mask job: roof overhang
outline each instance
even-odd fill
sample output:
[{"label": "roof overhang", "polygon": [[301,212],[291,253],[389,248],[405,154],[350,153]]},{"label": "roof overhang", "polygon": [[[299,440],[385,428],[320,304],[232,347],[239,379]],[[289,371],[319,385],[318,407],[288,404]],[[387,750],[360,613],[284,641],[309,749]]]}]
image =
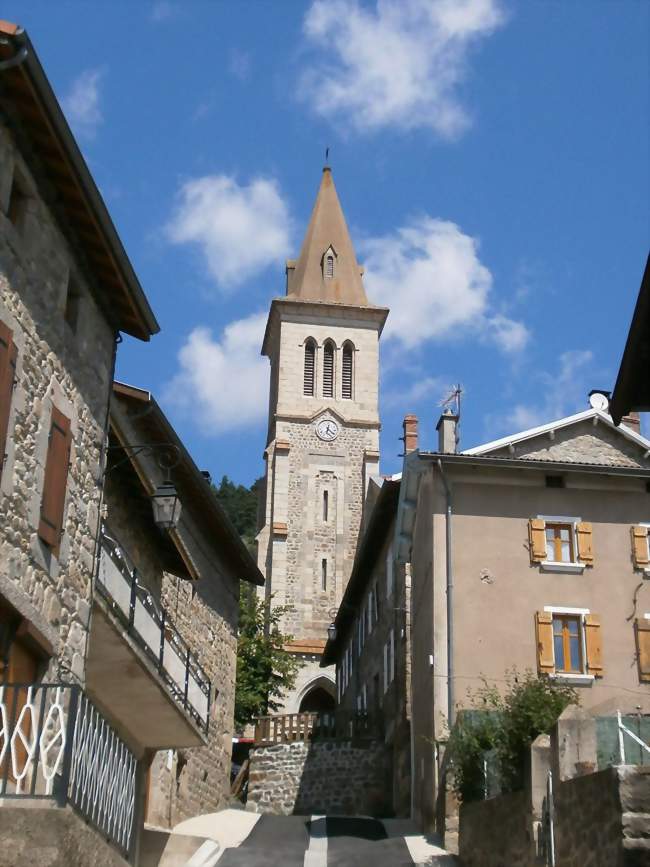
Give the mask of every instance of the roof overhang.
[{"label": "roof overhang", "polygon": [[647,261],[616,382],[609,407],[614,423],[618,425],[623,417],[632,411],[643,412],[650,411],[650,254]]},{"label": "roof overhang", "polygon": [[17,25],[0,20],[0,115],[10,127],[39,187],[39,192],[58,219],[61,230],[68,235],[81,265],[88,269],[92,290],[109,321],[115,329],[146,341],[159,330],[159,326],[126,253],[102,198],[76,142],[27,33]]}]

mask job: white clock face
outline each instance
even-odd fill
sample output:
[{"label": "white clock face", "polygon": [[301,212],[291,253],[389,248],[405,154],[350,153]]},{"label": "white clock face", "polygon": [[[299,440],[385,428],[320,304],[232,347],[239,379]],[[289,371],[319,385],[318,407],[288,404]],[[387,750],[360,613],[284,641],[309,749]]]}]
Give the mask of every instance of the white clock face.
[{"label": "white clock face", "polygon": [[334,420],[326,419],[319,422],[316,428],[317,437],[324,441],[334,441],[337,437],[339,433],[339,429],[338,425]]}]

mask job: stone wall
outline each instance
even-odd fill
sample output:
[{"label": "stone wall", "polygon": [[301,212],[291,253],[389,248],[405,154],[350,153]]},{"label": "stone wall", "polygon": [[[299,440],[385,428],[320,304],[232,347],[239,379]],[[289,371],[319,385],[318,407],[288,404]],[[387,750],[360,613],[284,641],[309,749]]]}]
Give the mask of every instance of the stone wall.
[{"label": "stone wall", "polygon": [[279,744],[252,750],[251,757],[247,809],[262,813],[295,814],[322,814],[392,816],[390,792],[390,757],[383,744],[375,741],[317,741],[310,743]]},{"label": "stone wall", "polygon": [[483,801],[463,804],[460,810],[460,841],[459,850],[463,867],[528,867],[532,867],[531,854],[532,849],[529,833],[527,798],[525,792],[518,792]]},{"label": "stone wall", "polygon": [[[13,393],[5,462],[0,483],[0,594],[45,636],[43,672],[49,679],[84,679],[84,651],[90,611],[89,605],[102,477],[100,461],[113,368],[115,336],[91,292],[92,278],[69,245],[6,128],[0,131],[0,320],[11,329],[17,349],[16,385]],[[71,420],[72,444],[61,542],[58,556],[37,536],[52,407],[56,407]],[[14,171],[18,172],[27,197],[23,215],[16,225],[6,215]],[[71,327],[63,315],[70,278],[80,294],[76,327]]]}]

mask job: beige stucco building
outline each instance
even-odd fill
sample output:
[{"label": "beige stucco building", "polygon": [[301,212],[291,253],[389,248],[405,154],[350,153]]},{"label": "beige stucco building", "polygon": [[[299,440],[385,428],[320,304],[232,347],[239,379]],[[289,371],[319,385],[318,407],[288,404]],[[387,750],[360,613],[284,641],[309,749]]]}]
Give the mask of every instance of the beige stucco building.
[{"label": "beige stucco building", "polygon": [[318,668],[328,627],[340,602],[352,569],[368,479],[379,470],[378,370],[379,339],[388,311],[369,303],[329,167],[325,169],[299,258],[287,263],[286,296],[272,301],[262,351],[270,360],[270,393],[262,528],[258,535],[258,565],[266,580],[265,592],[276,605],[290,604],[293,610],[285,617],[284,628],[294,639],[289,649],[304,661],[294,691],[286,697],[284,710],[319,709],[333,704],[334,673]]},{"label": "beige stucco building", "polygon": [[[439,425],[440,440],[436,452],[415,451],[405,458],[395,536],[397,559],[410,566],[412,585],[412,655],[413,795],[416,816],[426,828],[433,825],[444,745],[458,709],[470,705],[468,691],[481,685],[481,678],[502,687],[510,669],[531,670],[577,687],[582,706],[602,714],[631,710],[650,711],[650,600],[648,536],[650,517],[650,442],[639,435],[634,418],[616,429],[604,409],[593,409],[456,454],[455,415],[443,415]],[[601,395],[593,403],[607,407]]]}]

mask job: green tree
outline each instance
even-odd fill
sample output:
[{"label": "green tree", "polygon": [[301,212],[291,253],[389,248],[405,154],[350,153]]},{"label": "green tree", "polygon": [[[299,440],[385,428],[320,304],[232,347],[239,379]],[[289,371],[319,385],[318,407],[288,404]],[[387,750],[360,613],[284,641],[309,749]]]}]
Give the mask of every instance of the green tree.
[{"label": "green tree", "polygon": [[219,485],[214,486],[215,495],[229,517],[240,536],[249,549],[254,549],[254,542],[257,531],[257,518],[259,493],[263,482],[262,478],[257,479],[249,488],[243,485],[236,485],[224,474]]},{"label": "green tree", "polygon": [[280,627],[282,618],[292,606],[280,606],[268,608],[256,595],[253,588],[242,589],[240,600],[240,617],[237,656],[237,668],[235,698],[235,728],[240,731],[257,717],[279,709],[279,700],[285,691],[293,687],[300,664],[296,657],[283,650],[285,644],[292,640],[292,636],[283,633]]},{"label": "green tree", "polygon": [[502,791],[516,791],[522,787],[526,756],[531,744],[539,734],[549,733],[562,712],[568,705],[580,703],[576,689],[555,682],[544,676],[539,676],[528,670],[522,675],[513,670],[507,673],[507,687],[504,694],[486,682],[481,688],[469,695],[474,709],[461,712],[450,736],[448,746],[454,769],[454,786],[459,796],[466,801],[475,800],[483,797],[484,773],[483,759],[488,752],[495,758]]}]

